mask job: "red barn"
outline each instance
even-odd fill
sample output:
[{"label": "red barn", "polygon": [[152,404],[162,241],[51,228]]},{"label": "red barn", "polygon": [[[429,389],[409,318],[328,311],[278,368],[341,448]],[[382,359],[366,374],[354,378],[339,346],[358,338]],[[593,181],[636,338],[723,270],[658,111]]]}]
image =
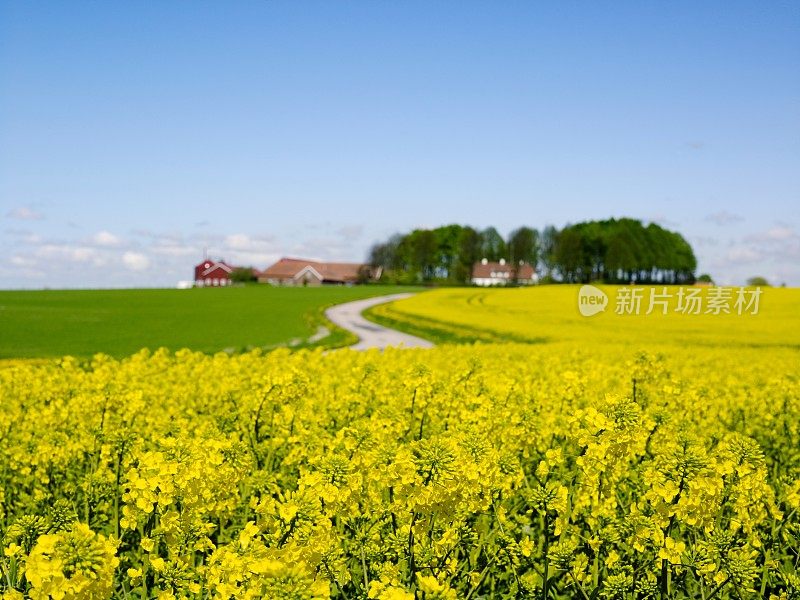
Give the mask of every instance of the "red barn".
[{"label": "red barn", "polygon": [[194,281],[196,287],[212,287],[227,286],[231,284],[230,275],[234,268],[222,261],[216,261],[208,259],[195,266],[194,273]]}]

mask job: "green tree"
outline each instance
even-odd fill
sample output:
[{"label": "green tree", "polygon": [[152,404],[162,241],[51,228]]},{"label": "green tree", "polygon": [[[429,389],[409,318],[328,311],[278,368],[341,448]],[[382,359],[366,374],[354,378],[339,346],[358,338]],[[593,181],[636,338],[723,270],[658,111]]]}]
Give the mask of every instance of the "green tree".
[{"label": "green tree", "polygon": [[372,267],[381,267],[385,269],[391,269],[395,264],[397,249],[397,245],[390,242],[384,243],[376,243],[370,249],[368,261]]},{"label": "green tree", "polygon": [[582,271],[585,261],[583,242],[584,240],[580,230],[574,227],[566,227],[559,234],[556,240],[555,253],[555,262],[563,280],[567,282],[576,282],[581,280]]},{"label": "green tree", "polygon": [[606,281],[610,283],[627,283],[630,279],[630,273],[636,268],[635,242],[628,232],[623,229],[620,229],[612,234],[608,242],[605,258],[605,267]]},{"label": "green tree", "polygon": [[413,269],[423,281],[431,281],[434,277],[436,273],[437,259],[437,252],[438,248],[436,236],[432,230],[414,230],[410,237],[411,254]]},{"label": "green tree", "polygon": [[545,227],[540,235],[532,228],[524,226],[512,231],[507,244],[493,226],[479,232],[471,227],[452,224],[429,230],[418,229],[404,235],[395,235],[386,242],[375,244],[370,251],[369,260],[371,265],[384,267],[387,280],[405,283],[424,281],[445,281],[464,284],[469,281],[474,264],[482,258],[496,261],[506,257],[514,267],[523,261],[537,267],[539,262],[545,269],[545,280],[551,280],[556,273],[561,281],[572,282],[646,283],[655,282],[686,284],[694,282],[697,262],[690,244],[679,233],[665,229],[654,223],[644,225],[637,219],[622,218],[597,221],[587,221],[565,226],[561,231],[552,226]]},{"label": "green tree", "polygon": [[462,228],[459,236],[458,249],[458,261],[456,267],[455,279],[460,283],[467,283],[471,280],[473,267],[482,257],[482,238],[479,232],[468,226]]},{"label": "green tree", "polygon": [[490,261],[496,261],[507,257],[507,250],[505,242],[495,227],[489,227],[481,232],[482,244],[482,258],[486,258]]},{"label": "green tree", "polygon": [[457,224],[444,225],[433,230],[436,239],[437,249],[437,260],[436,277],[448,280],[453,282],[457,280],[456,276],[457,266],[459,262],[459,245],[460,237],[463,227]]},{"label": "green tree", "polygon": [[747,286],[760,286],[765,287],[770,285],[768,281],[765,277],[761,276],[752,276],[747,281]]},{"label": "green tree", "polygon": [[513,268],[514,280],[516,283],[518,276],[519,266],[526,263],[531,265],[536,268],[538,261],[539,245],[538,232],[534,229],[523,226],[511,232],[507,245],[510,262]]},{"label": "green tree", "polygon": [[252,267],[238,267],[233,269],[230,275],[231,281],[235,283],[249,283],[257,281],[256,270]]},{"label": "green tree", "polygon": [[539,244],[540,248],[539,252],[541,261],[546,273],[547,279],[551,279],[556,265],[556,246],[558,234],[558,229],[552,225],[548,225],[542,231]]}]

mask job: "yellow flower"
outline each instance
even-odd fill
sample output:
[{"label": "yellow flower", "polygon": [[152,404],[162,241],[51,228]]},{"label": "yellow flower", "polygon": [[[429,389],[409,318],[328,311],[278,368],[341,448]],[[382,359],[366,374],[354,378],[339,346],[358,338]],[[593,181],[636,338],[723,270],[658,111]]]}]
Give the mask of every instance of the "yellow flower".
[{"label": "yellow flower", "polygon": [[86,524],[78,523],[70,531],[40,536],[26,562],[25,576],[32,588],[31,597],[44,597],[56,590],[61,590],[62,597],[85,598],[108,598],[113,590],[114,572],[119,561],[116,557],[116,544],[104,536],[93,532]]},{"label": "yellow flower", "polygon": [[612,568],[620,562],[620,556],[616,550],[611,550],[608,554],[605,561],[605,565],[610,568]]},{"label": "yellow flower", "polygon": [[426,598],[433,600],[457,600],[457,593],[446,583],[438,581],[437,578],[431,575],[417,575],[417,582],[420,590],[426,594]]},{"label": "yellow flower", "polygon": [[664,546],[659,550],[658,557],[671,563],[672,564],[681,564],[681,557],[687,547],[684,542],[677,541],[670,537],[666,537],[664,541]]},{"label": "yellow flower", "polygon": [[530,557],[534,549],[534,545],[529,537],[525,537],[519,544],[520,551],[522,555],[526,557]]},{"label": "yellow flower", "polygon": [[[574,320],[574,288],[543,285],[536,293],[571,299],[568,310],[553,302],[537,324],[546,328],[555,314],[576,337],[535,344],[442,345],[429,351],[331,352],[286,349],[213,355],[191,352],[146,351],[120,360],[109,357],[0,365],[4,424],[0,436],[4,470],[0,498],[5,564],[2,581],[35,598],[106,600],[120,584],[135,589],[146,575],[150,594],[252,600],[265,597],[310,600],[362,595],[377,600],[479,598],[514,588],[521,595],[541,594],[543,564],[563,596],[610,597],[631,594],[630,566],[636,564],[640,597],[657,590],[662,563],[677,566],[691,558],[696,577],[681,578],[686,596],[699,597],[726,580],[744,592],[764,572],[794,561],[789,540],[797,525],[800,490],[792,452],[800,431],[800,383],[791,333],[794,303],[784,303],[780,318],[764,314],[749,346],[733,344],[741,319],[716,329],[679,322],[685,344],[659,340],[664,322],[649,321],[653,331],[641,353],[612,337],[597,345],[584,338],[606,327],[607,312],[591,322]],[[449,289],[429,293],[444,303],[461,302],[456,318],[490,309],[492,319],[456,325],[453,336],[514,328],[519,316],[543,308],[519,303],[526,290]],[[775,580],[775,591],[798,586],[788,576]],[[635,324],[616,322],[623,339]],[[427,293],[411,298],[408,305],[425,305]],[[91,519],[95,532],[79,521]]]}]

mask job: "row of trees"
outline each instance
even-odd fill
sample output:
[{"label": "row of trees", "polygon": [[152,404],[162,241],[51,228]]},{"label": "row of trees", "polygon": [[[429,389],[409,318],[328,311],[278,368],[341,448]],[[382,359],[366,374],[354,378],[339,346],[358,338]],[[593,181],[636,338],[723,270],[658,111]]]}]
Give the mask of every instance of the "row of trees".
[{"label": "row of trees", "polygon": [[643,226],[640,221],[631,219],[592,221],[568,226],[559,232],[555,249],[555,261],[562,279],[573,282],[602,281],[613,283],[638,282],[690,283],[694,281],[696,259],[690,245],[679,233],[667,230],[654,223]]},{"label": "row of trees", "polygon": [[493,261],[505,259],[517,264],[521,261],[536,265],[538,261],[539,251],[539,233],[530,227],[522,227],[512,232],[507,241],[493,226],[480,231],[468,226],[452,224],[432,229],[416,229],[406,234],[396,234],[385,242],[375,244],[370,251],[369,261],[373,267],[382,267],[386,277],[392,280],[405,283],[424,281],[439,281],[453,283],[469,283],[474,264],[484,258]]},{"label": "row of trees", "polygon": [[474,264],[484,258],[490,261],[508,260],[511,265],[532,264],[546,281],[581,282],[601,281],[611,283],[639,282],[689,283],[694,281],[696,261],[692,248],[681,235],[651,223],[645,226],[638,220],[624,218],[584,222],[567,226],[560,230],[550,225],[540,231],[526,226],[516,228],[506,239],[493,227],[480,230],[467,226],[453,224],[431,229],[416,229],[406,234],[397,234],[371,248],[369,261],[373,267],[382,267],[387,280],[405,283],[440,281],[446,283],[461,284],[469,282]]}]

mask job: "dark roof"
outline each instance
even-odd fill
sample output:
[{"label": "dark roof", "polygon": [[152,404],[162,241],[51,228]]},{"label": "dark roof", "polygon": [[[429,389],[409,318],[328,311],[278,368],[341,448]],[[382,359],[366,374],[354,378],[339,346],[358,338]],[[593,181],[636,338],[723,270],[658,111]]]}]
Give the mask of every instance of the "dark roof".
[{"label": "dark roof", "polygon": [[[489,278],[493,277],[492,272],[496,278],[498,273],[508,273],[509,278],[513,278],[513,265],[508,263],[492,262],[478,262],[473,265],[472,278]],[[524,263],[518,267],[517,279],[532,279],[534,275],[534,269],[529,263]]]}]

